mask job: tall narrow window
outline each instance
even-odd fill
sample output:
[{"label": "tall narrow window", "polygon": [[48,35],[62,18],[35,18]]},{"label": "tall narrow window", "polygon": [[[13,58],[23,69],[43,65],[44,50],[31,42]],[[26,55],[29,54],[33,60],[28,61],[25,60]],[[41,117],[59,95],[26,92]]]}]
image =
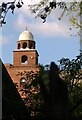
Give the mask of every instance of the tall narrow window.
[{"label": "tall narrow window", "polygon": [[25,41],[23,44],[23,49],[25,49],[27,47],[27,43]]},{"label": "tall narrow window", "polygon": [[20,43],[18,43],[18,49],[20,49]]},{"label": "tall narrow window", "polygon": [[28,63],[27,58],[26,54],[25,56],[24,54],[21,59],[21,63],[26,64]]},{"label": "tall narrow window", "polygon": [[29,48],[32,49],[33,49],[33,45],[34,44],[30,43]]}]

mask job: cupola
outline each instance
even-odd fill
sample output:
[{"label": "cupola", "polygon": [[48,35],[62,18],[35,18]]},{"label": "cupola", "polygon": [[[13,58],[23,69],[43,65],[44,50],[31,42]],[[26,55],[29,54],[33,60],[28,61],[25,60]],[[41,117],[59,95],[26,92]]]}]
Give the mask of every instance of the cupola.
[{"label": "cupola", "polygon": [[27,31],[23,31],[19,36],[17,42],[17,48],[13,51],[14,57],[14,66],[25,66],[34,65],[38,65],[38,56],[39,56],[35,46],[35,43],[34,38],[32,33],[26,30]]},{"label": "cupola", "polygon": [[27,50],[31,49],[35,49],[35,43],[34,38],[32,33],[26,30],[27,31],[23,31],[19,36],[19,38],[17,42],[17,50],[24,50],[29,49]]},{"label": "cupola", "polygon": [[34,40],[34,38],[31,32],[27,31],[23,31],[19,36],[19,37],[18,41],[25,40]]}]

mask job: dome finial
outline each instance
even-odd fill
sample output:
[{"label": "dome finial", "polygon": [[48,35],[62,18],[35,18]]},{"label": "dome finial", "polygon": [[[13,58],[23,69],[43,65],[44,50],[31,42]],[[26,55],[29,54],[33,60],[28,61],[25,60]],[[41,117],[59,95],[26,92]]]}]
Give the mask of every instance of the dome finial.
[{"label": "dome finial", "polygon": [[27,30],[27,25],[26,27],[26,32]]}]

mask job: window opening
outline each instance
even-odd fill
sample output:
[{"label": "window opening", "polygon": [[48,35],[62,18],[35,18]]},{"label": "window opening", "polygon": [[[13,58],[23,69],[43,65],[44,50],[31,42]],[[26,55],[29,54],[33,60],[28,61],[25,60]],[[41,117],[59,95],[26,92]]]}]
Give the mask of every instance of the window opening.
[{"label": "window opening", "polygon": [[18,49],[20,49],[20,43],[18,43]]},{"label": "window opening", "polygon": [[27,43],[25,41],[23,44],[23,49],[25,49],[27,47]]},{"label": "window opening", "polygon": [[23,64],[27,64],[28,63],[27,58],[27,56],[23,55],[21,59],[21,61]]}]

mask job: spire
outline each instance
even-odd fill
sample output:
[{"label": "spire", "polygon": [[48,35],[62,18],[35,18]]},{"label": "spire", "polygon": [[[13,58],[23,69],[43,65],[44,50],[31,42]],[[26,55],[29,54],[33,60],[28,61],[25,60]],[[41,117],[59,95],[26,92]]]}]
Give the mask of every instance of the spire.
[{"label": "spire", "polygon": [[26,32],[27,30],[27,25],[26,27]]}]

